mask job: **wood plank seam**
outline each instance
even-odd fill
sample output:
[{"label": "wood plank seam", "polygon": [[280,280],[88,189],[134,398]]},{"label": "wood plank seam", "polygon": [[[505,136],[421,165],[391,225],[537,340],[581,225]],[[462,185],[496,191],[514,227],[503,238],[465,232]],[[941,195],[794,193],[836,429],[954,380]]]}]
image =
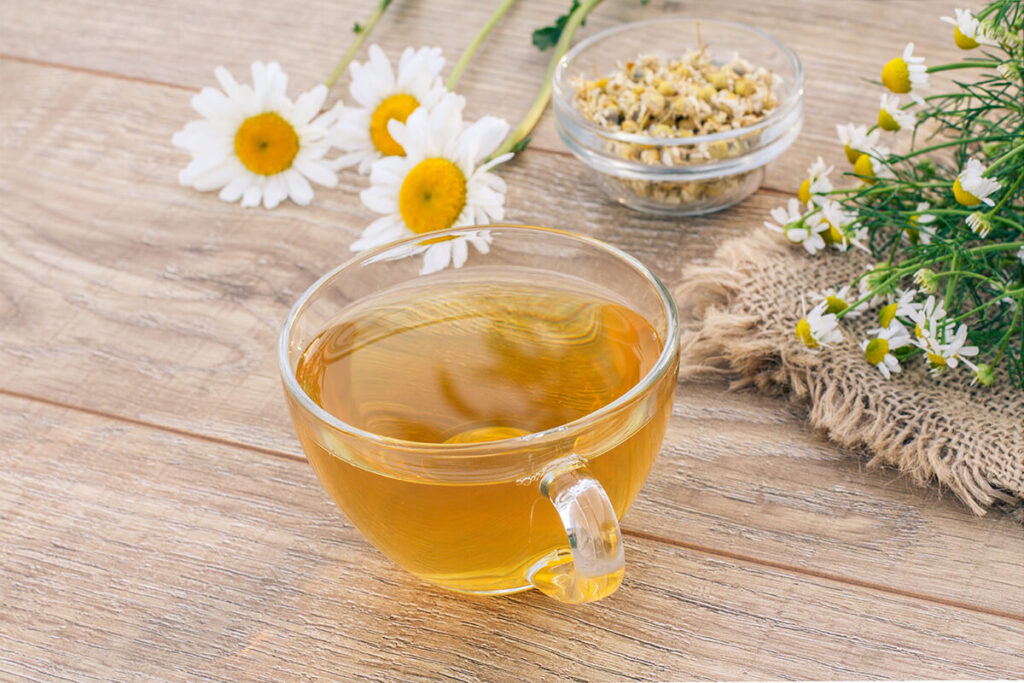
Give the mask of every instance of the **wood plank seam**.
[{"label": "wood plank seam", "polygon": [[[883,584],[866,580],[780,562],[736,552],[668,538],[623,526],[623,534],[634,538],[707,555],[778,570],[785,572],[881,592],[919,601],[990,615],[1024,623],[1024,614],[1001,610]],[[224,446],[272,456],[283,460],[306,463],[305,457],[284,451],[256,446],[147,421],[0,388],[0,394],[20,400],[38,403],[61,409],[69,410],[100,418]]]},{"label": "wood plank seam", "polygon": [[[194,87],[169,82],[121,74],[104,70],[78,66],[21,56],[0,52],[0,60],[12,61],[41,67],[68,71],[128,82],[159,86],[189,92],[196,92]],[[542,147],[531,145],[527,149],[536,152],[564,157],[574,158],[572,153],[567,150]],[[758,191],[786,197],[792,197],[797,196],[794,192],[763,185]]]}]

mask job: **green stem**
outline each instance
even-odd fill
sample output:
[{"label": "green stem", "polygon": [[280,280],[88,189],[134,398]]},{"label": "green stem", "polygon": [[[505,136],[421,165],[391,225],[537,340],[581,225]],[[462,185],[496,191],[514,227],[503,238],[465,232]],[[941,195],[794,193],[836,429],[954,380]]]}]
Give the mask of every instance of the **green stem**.
[{"label": "green stem", "polygon": [[976,136],[969,138],[963,138],[933,145],[923,148],[914,150],[905,155],[893,156],[894,161],[902,161],[919,155],[928,153],[932,151],[949,147],[963,145],[975,142],[991,140],[993,136]]},{"label": "green stem", "polygon": [[456,85],[464,70],[479,47],[502,17],[509,10],[516,0],[504,0],[484,25],[464,51],[455,66],[446,83],[447,90],[454,90]]},{"label": "green stem", "polygon": [[1014,184],[1011,187],[1003,196],[999,202],[988,212],[987,212],[989,216],[993,216],[1010,198],[1013,195],[1024,179],[1024,171],[1018,177]]},{"label": "green stem", "polygon": [[336,83],[376,25],[392,0],[381,0],[364,25],[357,26],[355,39],[325,82],[329,90]]},{"label": "green stem", "polygon": [[989,166],[984,175],[989,175],[993,170],[1024,150],[1024,142],[1022,142],[1005,154],[1004,154],[992,162]]},{"label": "green stem", "polygon": [[502,155],[513,150],[525,140],[536,125],[550,100],[553,74],[562,56],[567,52],[576,31],[586,17],[603,0],[584,0],[570,15],[565,24],[558,42],[555,47],[541,88],[527,113],[519,124],[506,138],[500,147],[492,154],[492,158]]},{"label": "green stem", "polygon": [[1004,352],[1009,340],[1012,335],[1017,322],[1021,314],[1022,306],[1018,306],[1015,312],[1011,323],[1008,327],[1000,346],[998,354],[992,362],[990,366],[995,367],[1001,358]]},{"label": "green stem", "polygon": [[1024,246],[1024,241],[1016,241],[1018,242],[999,243],[966,249],[969,253],[983,253],[1014,250]]},{"label": "green stem", "polygon": [[977,60],[975,61],[965,61],[948,64],[931,66],[926,69],[927,73],[934,73],[952,70],[971,68],[993,67],[998,66],[1000,62],[993,60]]},{"label": "green stem", "polygon": [[953,273],[946,289],[946,295],[944,299],[944,306],[947,311],[950,310],[953,296],[959,281],[959,274],[958,268],[960,255],[960,251],[954,251],[952,261],[950,268]]}]

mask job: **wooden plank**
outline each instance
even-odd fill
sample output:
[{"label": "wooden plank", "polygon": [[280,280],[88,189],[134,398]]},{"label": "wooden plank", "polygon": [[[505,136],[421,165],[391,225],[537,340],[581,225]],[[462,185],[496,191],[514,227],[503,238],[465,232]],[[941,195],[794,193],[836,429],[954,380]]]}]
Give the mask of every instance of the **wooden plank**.
[{"label": "wooden plank", "polygon": [[[370,216],[359,208],[355,193],[362,181],[347,173],[339,190],[323,192],[309,210],[286,206],[274,212],[246,211],[176,186],[173,176],[182,159],[166,142],[187,106],[177,90],[0,61],[8,96],[0,104],[2,118],[16,123],[6,130],[0,160],[0,187],[6,199],[0,210],[0,388],[298,456],[300,452],[283,407],[273,352],[278,326],[299,292],[348,253],[346,245]],[[1024,533],[1004,517],[977,521],[955,503],[912,488],[889,473],[864,472],[856,455],[839,450],[808,429],[801,412],[779,401],[748,394],[732,395],[719,385],[686,385],[679,390],[667,443],[652,478],[626,523],[634,531],[786,564],[796,569],[875,581],[894,590],[911,586],[937,598],[1024,614]],[[762,194],[728,213],[679,224],[635,215],[605,202],[577,169],[563,167],[548,154],[528,154],[502,172],[510,180],[510,218],[585,231],[630,250],[672,282],[687,261],[710,253],[719,239],[748,230],[775,199]]]},{"label": "wooden plank", "polygon": [[[45,7],[45,21],[32,3],[8,3],[0,8],[6,54],[194,88],[212,84],[212,68],[221,63],[237,74],[244,74],[254,59],[279,60],[291,76],[292,88],[307,88],[326,77],[350,41],[352,24],[367,17],[375,0],[353,0],[341,6],[331,0],[313,0],[288,7],[275,3],[261,6],[241,0],[213,3],[191,0],[169,4],[151,0],[126,4],[117,0],[61,0]],[[786,0],[716,2],[699,4],[665,0],[644,5],[634,0],[603,3],[579,33],[580,39],[621,22],[678,13],[749,22],[773,34],[797,52],[807,68],[807,120],[804,133],[792,150],[770,167],[767,184],[774,188],[795,192],[807,164],[819,154],[837,165],[843,157],[835,137],[835,124],[853,120],[873,124],[881,90],[863,82],[865,78],[877,79],[882,66],[912,39],[932,63],[960,58],[949,27],[937,21],[940,14],[951,11],[928,0],[902,0],[881,5],[872,0],[792,3]],[[533,0],[516,5],[489,38],[461,79],[459,90],[468,97],[470,116],[493,114],[515,121],[527,110],[545,71],[549,53],[541,53],[529,43],[531,30],[549,23],[569,6],[565,0]],[[428,3],[398,2],[387,13],[372,38],[395,56],[407,45],[442,45],[451,65],[498,2],[435,1]],[[563,150],[549,110],[533,139],[536,148]],[[336,92],[347,97],[347,82],[343,80]]]},{"label": "wooden plank", "polygon": [[485,679],[659,679],[726,678],[1011,677],[1020,673],[1024,623],[802,576],[632,538],[627,540],[629,569],[625,586],[608,600],[591,606],[563,607],[537,594],[479,600],[438,590],[402,573],[360,538],[328,501],[306,464],[17,399],[0,396],[0,462],[6,475],[0,491],[0,635],[0,676],[83,679],[201,677],[289,680],[303,676],[345,679],[356,677]]}]

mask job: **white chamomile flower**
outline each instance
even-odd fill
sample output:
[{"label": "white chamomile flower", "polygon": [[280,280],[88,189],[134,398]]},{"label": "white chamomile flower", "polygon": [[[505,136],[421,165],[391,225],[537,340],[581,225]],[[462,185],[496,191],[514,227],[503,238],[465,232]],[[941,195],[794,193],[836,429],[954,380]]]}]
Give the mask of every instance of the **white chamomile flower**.
[{"label": "white chamomile flower", "polygon": [[911,41],[906,46],[901,56],[890,60],[883,68],[881,75],[882,82],[891,92],[899,94],[907,94],[918,104],[924,105],[924,101],[919,93],[928,87],[928,73],[922,57],[914,57],[913,52],[914,45]]},{"label": "white chamomile flower", "polygon": [[866,251],[868,251],[856,236],[851,236],[851,229],[858,219],[857,215],[847,211],[837,202],[830,200],[826,200],[822,202],[820,211],[808,218],[808,222],[814,224],[813,229],[822,231],[825,241],[840,251],[845,252],[852,244]]},{"label": "white chamomile flower", "polygon": [[826,312],[836,314],[844,311],[848,311],[844,315],[851,318],[859,316],[864,312],[861,308],[849,310],[851,300],[850,291],[851,287],[847,285],[837,290],[833,288],[829,288],[820,293],[816,292],[810,292],[811,300],[816,303],[825,302],[826,306]]},{"label": "white chamomile flower", "polygon": [[916,119],[915,115],[911,112],[901,108],[899,99],[895,94],[882,93],[880,101],[880,105],[877,123],[880,128],[887,131],[893,132],[908,128],[912,128],[914,126]]},{"label": "white chamomile flower", "polygon": [[[385,215],[371,223],[351,248],[360,251],[407,237],[455,227],[483,224],[503,220],[506,182],[489,170],[512,157],[510,153],[481,164],[502,142],[510,128],[506,122],[494,117],[485,117],[470,124],[463,124],[461,98],[449,92],[433,109],[419,108],[404,122],[392,121],[388,126],[390,135],[405,150],[405,155],[385,157],[374,163],[370,175],[371,186],[359,195],[369,209]],[[489,234],[437,241],[429,245],[424,256],[424,272],[433,272],[453,264],[459,268],[467,258],[467,241],[483,254],[488,250]]]},{"label": "white chamomile flower", "polygon": [[917,291],[913,289],[906,290],[896,289],[897,300],[889,303],[879,309],[878,318],[881,330],[897,324],[902,328],[902,324],[896,317],[909,318],[923,307],[914,300]]},{"label": "white chamomile flower", "polygon": [[1023,263],[1024,263],[1024,246],[1022,246],[1019,250],[1017,255],[1019,260]]},{"label": "white chamomile flower", "polygon": [[816,350],[821,347],[840,342],[843,338],[836,315],[826,312],[827,304],[823,301],[815,306],[795,325],[795,334],[798,340],[811,350]]},{"label": "white chamomile flower", "polygon": [[979,211],[976,211],[967,216],[966,221],[969,228],[981,238],[986,238],[993,228],[991,220],[987,214]]},{"label": "white chamomile flower", "polygon": [[987,167],[975,158],[970,158],[955,180],[953,187],[954,196],[961,205],[968,206],[975,206],[983,202],[990,206],[994,206],[994,202],[989,196],[1000,189],[1001,184],[997,179],[984,177]]},{"label": "white chamomile flower", "polygon": [[901,368],[898,359],[890,352],[897,349],[911,344],[911,339],[906,329],[898,322],[893,322],[889,326],[867,331],[873,338],[866,340],[862,340],[860,346],[868,362],[876,367],[887,380],[892,374],[901,372]]},{"label": "white chamomile flower", "polygon": [[968,50],[976,48],[981,44],[992,44],[992,41],[988,40],[980,29],[980,21],[967,9],[954,8],[955,18],[946,16],[941,17],[940,20],[954,26],[954,42],[961,50]]},{"label": "white chamomile flower", "polygon": [[241,206],[274,208],[287,197],[298,205],[308,205],[314,196],[309,180],[327,187],[335,187],[337,178],[329,163],[322,158],[330,148],[328,129],[334,118],[334,110],[318,116],[327,96],[327,87],[320,85],[292,100],[285,95],[288,79],[277,63],[253,62],[252,67],[253,85],[239,85],[225,68],[219,66],[214,72],[223,92],[208,86],[192,98],[191,105],[204,119],[191,121],[173,136],[173,144],[191,152],[192,162],[178,175],[181,184],[203,191],[220,190],[220,199],[230,202],[241,200]]},{"label": "white chamomile flower", "polygon": [[820,156],[808,167],[808,177],[804,179],[798,189],[798,198],[802,204],[820,203],[833,188],[829,176],[833,170],[832,166],[827,166]]},{"label": "white chamomile flower", "polygon": [[821,235],[821,230],[826,230],[828,226],[811,226],[808,221],[803,220],[803,207],[799,200],[790,198],[786,207],[777,207],[771,211],[771,216],[777,223],[765,222],[764,224],[767,228],[783,234],[791,243],[803,246],[808,253],[813,254],[825,248],[825,243]]},{"label": "white chamomile flower", "polygon": [[840,141],[844,146],[844,151],[851,165],[856,163],[861,154],[875,147],[878,143],[879,131],[875,130],[869,133],[867,127],[863,125],[846,124],[846,125],[836,125],[837,135]]},{"label": "white chamomile flower", "polygon": [[917,306],[907,311],[907,316],[915,323],[914,336],[919,339],[929,335],[934,338],[939,338],[944,327],[953,325],[946,320],[946,313],[942,301],[933,296],[929,296],[923,305]]},{"label": "white chamomile flower", "polygon": [[854,172],[867,184],[875,184],[879,178],[893,178],[893,172],[885,162],[891,154],[891,150],[886,147],[878,145],[862,153],[854,165]]},{"label": "white chamomile flower", "polygon": [[976,372],[979,368],[966,358],[977,356],[979,352],[978,346],[966,346],[967,336],[967,327],[962,323],[953,333],[954,323],[946,322],[941,330],[930,329],[925,332],[913,343],[924,351],[933,374],[941,373],[947,368],[956,368],[959,362],[963,362],[967,367]]},{"label": "white chamomile flower", "polygon": [[932,207],[929,202],[919,202],[915,210],[917,213],[911,215],[909,219],[909,226],[905,228],[903,236],[909,240],[911,244],[930,244],[932,237],[931,230],[928,226],[936,221],[936,216],[925,212]]},{"label": "white chamomile flower", "polygon": [[374,161],[384,156],[401,156],[404,152],[402,146],[393,139],[388,128],[390,120],[405,122],[410,114],[421,106],[432,109],[447,92],[439,77],[445,63],[440,47],[406,48],[400,58],[396,75],[383,50],[376,44],[369,47],[369,59],[364,63],[353,62],[350,66],[351,82],[350,93],[358,106],[340,108],[337,123],[332,131],[334,144],[344,153],[338,160],[338,167],[348,167],[358,164],[358,171],[364,174],[368,173]]}]

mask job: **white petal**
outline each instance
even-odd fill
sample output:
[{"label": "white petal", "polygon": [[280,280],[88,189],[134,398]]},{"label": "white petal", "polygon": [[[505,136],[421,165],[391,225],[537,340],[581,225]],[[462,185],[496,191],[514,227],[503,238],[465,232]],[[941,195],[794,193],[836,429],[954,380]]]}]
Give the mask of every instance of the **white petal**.
[{"label": "white petal", "polygon": [[303,160],[297,159],[293,167],[295,169],[304,176],[320,185],[331,188],[337,186],[337,176],[332,172],[327,164],[321,161]]},{"label": "white petal", "polygon": [[307,206],[312,200],[314,195],[313,190],[306,178],[299,171],[290,169],[283,174],[287,187],[288,195],[293,202],[301,206]]},{"label": "white petal", "polygon": [[250,177],[246,174],[239,174],[234,177],[221,191],[219,195],[220,199],[232,203],[238,201],[249,186],[251,182]]}]

